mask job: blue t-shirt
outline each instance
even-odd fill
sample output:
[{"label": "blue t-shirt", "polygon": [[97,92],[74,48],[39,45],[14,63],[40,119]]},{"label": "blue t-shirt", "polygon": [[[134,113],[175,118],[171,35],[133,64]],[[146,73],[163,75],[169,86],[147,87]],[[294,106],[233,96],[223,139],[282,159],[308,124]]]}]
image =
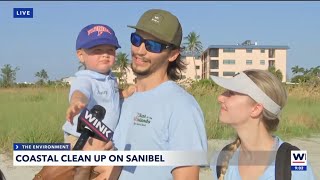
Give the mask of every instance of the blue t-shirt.
[{"label": "blue t-shirt", "polygon": [[[74,80],[71,85],[69,96],[69,101],[74,91],[78,90],[84,94],[88,99],[88,104],[86,108],[90,110],[94,105],[102,105],[106,110],[105,118],[101,121],[106,124],[110,129],[114,131],[118,123],[120,111],[120,106],[119,91],[117,81],[115,76],[111,72],[107,75],[102,74],[89,70],[82,70],[75,73],[76,78]],[[78,122],[78,118],[79,114],[73,118],[74,125],[68,122],[63,125],[63,129],[65,132],[73,135],[79,137],[81,134],[76,132]]]},{"label": "blue t-shirt", "polygon": [[[207,141],[205,129],[205,124],[203,114],[198,104],[194,98],[173,81],[166,81],[155,88],[151,90],[143,92],[137,92],[125,100],[122,106],[119,123],[115,131],[114,138],[115,147],[119,150],[156,150],[173,151],[177,150],[188,151],[200,151],[207,152]],[[171,172],[175,167],[164,166],[158,167],[134,166],[124,166],[119,179],[141,180],[144,179],[173,179]]]},{"label": "blue t-shirt", "polygon": [[[225,180],[241,180],[240,171],[239,173],[238,167],[240,166],[235,166],[234,164],[238,164],[239,152],[239,147],[235,152],[231,159],[230,158],[229,164],[233,164],[228,166],[226,173],[224,177]],[[292,180],[315,180],[315,176],[314,175],[311,167],[310,164],[307,164],[307,171],[291,171],[292,173]],[[259,180],[274,180],[275,178],[275,159],[274,159],[271,164],[266,168],[264,172],[259,178]],[[216,169],[217,159],[219,154],[215,154],[217,155],[213,157],[213,160],[210,167],[213,173],[213,179],[217,179]],[[283,142],[279,137],[275,136],[275,141],[277,146],[277,150]]]}]

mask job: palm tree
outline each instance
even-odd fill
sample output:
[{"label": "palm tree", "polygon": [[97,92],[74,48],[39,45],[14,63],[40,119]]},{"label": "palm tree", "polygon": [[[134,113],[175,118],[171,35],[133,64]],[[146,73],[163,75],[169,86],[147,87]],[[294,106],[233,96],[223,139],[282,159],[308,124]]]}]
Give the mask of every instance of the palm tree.
[{"label": "palm tree", "polygon": [[283,78],[283,75],[280,69],[276,70],[275,66],[270,66],[268,69],[268,71],[275,75],[281,82]]},{"label": "palm tree", "polygon": [[129,67],[129,62],[128,55],[125,53],[120,52],[117,54],[117,58],[116,63],[114,69],[119,69],[119,82],[120,86],[125,86],[127,83],[127,70],[129,70],[128,65]]},{"label": "palm tree", "polygon": [[42,85],[43,83],[44,85],[45,79],[46,81],[49,77],[47,73],[43,68],[41,71],[35,73],[35,77],[38,77],[39,78],[38,83]]},{"label": "palm tree", "polygon": [[312,67],[310,70],[310,74],[313,76],[318,76],[320,73],[320,66],[316,66],[318,67]]},{"label": "palm tree", "polygon": [[193,57],[193,62],[195,70],[195,76],[196,82],[198,78],[197,73],[197,71],[195,63],[195,56],[196,54],[200,54],[202,51],[202,44],[200,40],[200,35],[197,35],[196,32],[193,31],[189,33],[188,36],[184,37],[184,41],[185,40],[187,41],[183,44],[186,46],[186,50],[191,52],[191,53]]},{"label": "palm tree", "polygon": [[297,65],[291,68],[293,74],[304,73],[305,72],[304,68],[300,67]]}]

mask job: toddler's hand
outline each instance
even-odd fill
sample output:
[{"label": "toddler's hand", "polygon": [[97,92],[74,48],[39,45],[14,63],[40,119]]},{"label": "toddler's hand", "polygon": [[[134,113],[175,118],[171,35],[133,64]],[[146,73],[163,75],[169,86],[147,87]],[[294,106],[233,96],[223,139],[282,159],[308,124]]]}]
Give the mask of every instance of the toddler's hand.
[{"label": "toddler's hand", "polygon": [[70,105],[67,110],[66,115],[66,117],[67,121],[71,123],[72,124],[73,124],[73,120],[74,116],[75,116],[80,113],[80,111],[87,105],[79,101],[71,104]]}]

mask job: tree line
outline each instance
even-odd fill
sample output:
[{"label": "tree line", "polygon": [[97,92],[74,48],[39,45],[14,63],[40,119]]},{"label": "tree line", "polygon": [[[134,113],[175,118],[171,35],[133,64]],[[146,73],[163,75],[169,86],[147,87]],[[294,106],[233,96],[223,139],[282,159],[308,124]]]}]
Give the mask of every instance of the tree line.
[{"label": "tree line", "polygon": [[[183,43],[182,51],[188,52],[193,58],[193,62],[195,74],[195,80],[198,81],[199,77],[197,73],[195,62],[195,57],[203,52],[203,48],[202,43],[200,40],[200,36],[196,32],[192,31],[185,37],[183,37],[184,42]],[[309,68],[311,69],[306,69],[297,65],[293,67],[292,66],[291,70],[294,76],[292,77],[291,82],[296,83],[306,83],[311,81],[318,80],[319,82],[320,72],[320,66]],[[116,62],[112,70],[117,77],[118,78],[120,87],[127,86],[127,73],[129,69],[130,64],[128,54],[122,52],[118,52],[116,56]],[[0,87],[11,87],[15,85],[16,75],[17,71],[20,71],[19,67],[13,67],[9,64],[5,64],[1,69],[0,83]],[[34,76],[38,78],[36,85],[42,85],[62,83],[62,80],[54,81],[50,81],[47,71],[43,69],[39,70],[41,71],[36,72]],[[282,81],[283,75],[281,71],[272,66],[268,68],[268,71],[272,73]],[[80,63],[78,70],[85,69],[84,65]]]},{"label": "tree line", "polygon": [[[1,69],[0,80],[0,87],[9,88],[7,87],[12,87],[18,85],[18,83],[16,83],[16,75],[18,70],[19,72],[20,68],[18,67],[13,67],[9,64],[5,64]],[[48,80],[49,78],[47,71],[43,69],[39,70],[41,71],[36,72],[34,76],[38,78],[37,82],[34,84],[38,85],[53,84],[57,83],[58,82]],[[23,83],[22,83],[20,84],[25,84]]]},{"label": "tree line", "polygon": [[297,66],[292,67],[291,69],[294,76],[291,80],[291,82],[296,83],[304,83],[316,80],[319,80],[320,76],[320,66],[312,67],[309,69],[301,67]]}]

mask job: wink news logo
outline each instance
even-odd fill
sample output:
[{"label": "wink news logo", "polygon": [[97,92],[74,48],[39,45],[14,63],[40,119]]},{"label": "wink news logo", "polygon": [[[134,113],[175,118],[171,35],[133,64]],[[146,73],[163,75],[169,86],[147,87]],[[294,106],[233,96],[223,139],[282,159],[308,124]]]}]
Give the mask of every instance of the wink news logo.
[{"label": "wink news logo", "polygon": [[80,120],[94,132],[94,133],[107,142],[112,138],[114,132],[105,124],[101,121],[94,117],[93,116],[88,109],[84,109],[86,110],[82,112],[79,118],[80,118]]},{"label": "wink news logo", "polygon": [[33,18],[33,8],[13,8],[13,18]]},{"label": "wink news logo", "polygon": [[306,171],[307,169],[307,151],[298,150],[295,150],[291,151],[291,170],[296,171]]}]

